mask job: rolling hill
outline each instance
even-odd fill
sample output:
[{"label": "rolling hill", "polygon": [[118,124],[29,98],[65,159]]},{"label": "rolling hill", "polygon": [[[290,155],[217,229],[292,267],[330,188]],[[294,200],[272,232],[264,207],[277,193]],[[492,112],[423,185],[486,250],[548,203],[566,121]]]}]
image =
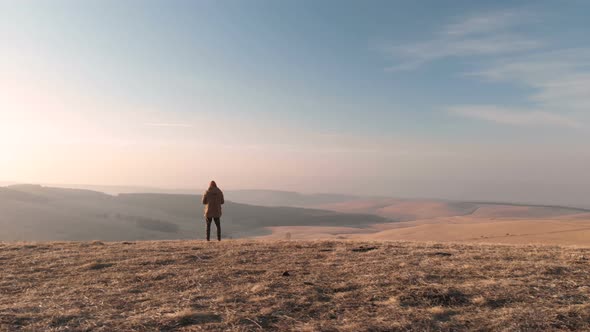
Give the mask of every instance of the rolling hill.
[{"label": "rolling hill", "polygon": [[425,199],[367,198],[339,196],[331,196],[332,202],[328,203],[315,200],[309,195],[306,206],[346,213],[362,213],[376,215],[390,220],[392,222],[372,224],[367,227],[347,227],[347,225],[327,226],[278,226],[268,227],[272,233],[259,237],[263,239],[283,239],[288,235],[295,239],[339,239],[362,240],[401,240],[523,244],[535,243],[540,244],[590,246],[590,210],[570,207],[542,205],[533,205],[498,202],[468,202]]},{"label": "rolling hill", "polygon": [[274,206],[303,207],[310,208],[337,203],[354,201],[360,199],[359,196],[323,193],[305,194],[296,192],[272,190],[231,190],[226,192],[227,199],[240,203],[262,206]]},{"label": "rolling hill", "polygon": [[[590,245],[590,211],[577,208],[490,202],[462,202],[428,199],[403,199],[376,197],[361,197],[333,194],[304,194],[279,191],[252,190],[248,191],[228,191],[222,226],[223,238],[254,237],[268,239],[331,239],[398,240],[539,244]],[[112,195],[90,190],[47,187],[36,185],[15,185],[0,188],[0,241],[104,240],[109,241],[189,239],[204,237],[204,226],[199,195],[160,193],[131,193]],[[263,202],[265,206],[250,204]]]},{"label": "rolling hill", "polygon": [[[17,185],[0,188],[0,241],[104,240],[109,241],[139,240],[188,239],[204,236],[204,226],[199,195],[166,194],[122,194],[115,196],[88,190],[45,187],[36,185]],[[224,237],[243,237],[261,235],[269,233],[266,227],[293,225],[343,226],[365,227],[371,224],[386,222],[385,218],[369,214],[353,214],[315,209],[308,209],[289,207],[263,207],[236,203],[228,201],[225,205],[222,229]]]}]

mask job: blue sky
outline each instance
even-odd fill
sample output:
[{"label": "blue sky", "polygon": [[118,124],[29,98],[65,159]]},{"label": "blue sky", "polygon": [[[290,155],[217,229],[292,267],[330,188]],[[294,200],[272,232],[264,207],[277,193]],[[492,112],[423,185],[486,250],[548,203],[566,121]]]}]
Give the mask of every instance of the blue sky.
[{"label": "blue sky", "polygon": [[6,180],[34,182],[148,185],[173,187],[196,186],[214,176],[228,187],[350,192],[411,196],[583,203],[590,177],[583,166],[590,160],[587,150],[590,100],[589,1],[60,1],[1,1],[0,6],[0,68],[4,74],[0,80],[0,115],[4,153],[0,169]]}]

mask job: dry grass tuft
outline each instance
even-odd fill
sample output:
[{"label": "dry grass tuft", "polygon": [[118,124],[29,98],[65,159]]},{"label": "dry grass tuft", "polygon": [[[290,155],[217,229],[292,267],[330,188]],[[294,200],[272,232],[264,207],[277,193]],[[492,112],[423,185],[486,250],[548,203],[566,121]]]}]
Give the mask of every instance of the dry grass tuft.
[{"label": "dry grass tuft", "polygon": [[170,314],[166,316],[165,325],[163,328],[164,330],[171,329],[175,329],[179,327],[194,325],[207,324],[214,323],[218,323],[222,321],[222,317],[217,314],[209,312],[200,312],[192,310],[183,310],[183,311],[175,313]]},{"label": "dry grass tuft", "polygon": [[262,330],[295,331],[582,331],[590,329],[590,249],[556,247],[411,243],[406,242],[304,241],[230,241],[208,243],[197,241],[149,242],[0,244],[0,331],[49,331],[257,331]]},{"label": "dry grass tuft", "polygon": [[399,298],[399,305],[413,307],[424,307],[441,306],[445,307],[456,306],[462,306],[470,304],[470,297],[458,289],[437,286],[433,287],[429,286],[427,287],[421,286],[419,287],[415,287],[404,292]]},{"label": "dry grass tuft", "polygon": [[84,265],[84,268],[90,270],[99,270],[111,267],[115,264],[110,263],[106,263],[94,262],[96,263],[92,263]]}]

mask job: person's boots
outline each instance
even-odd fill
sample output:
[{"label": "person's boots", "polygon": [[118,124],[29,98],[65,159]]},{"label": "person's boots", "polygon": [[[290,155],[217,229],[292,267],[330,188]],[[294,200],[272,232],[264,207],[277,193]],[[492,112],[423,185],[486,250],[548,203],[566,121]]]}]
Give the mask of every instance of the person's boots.
[{"label": "person's boots", "polygon": [[210,241],[210,228],[211,224],[208,222],[207,221],[206,233],[206,237],[207,241]]}]

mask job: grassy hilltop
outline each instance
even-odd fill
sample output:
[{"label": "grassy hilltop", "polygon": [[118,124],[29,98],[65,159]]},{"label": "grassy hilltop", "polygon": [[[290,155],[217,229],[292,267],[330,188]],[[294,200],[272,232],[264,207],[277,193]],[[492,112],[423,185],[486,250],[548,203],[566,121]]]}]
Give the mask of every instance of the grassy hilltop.
[{"label": "grassy hilltop", "polygon": [[266,330],[295,331],[515,331],[590,330],[590,249],[551,247],[414,243],[408,242],[303,241],[226,241],[221,243],[195,241],[107,242],[13,244],[0,243],[0,331],[188,331],[211,330],[248,331]]}]

